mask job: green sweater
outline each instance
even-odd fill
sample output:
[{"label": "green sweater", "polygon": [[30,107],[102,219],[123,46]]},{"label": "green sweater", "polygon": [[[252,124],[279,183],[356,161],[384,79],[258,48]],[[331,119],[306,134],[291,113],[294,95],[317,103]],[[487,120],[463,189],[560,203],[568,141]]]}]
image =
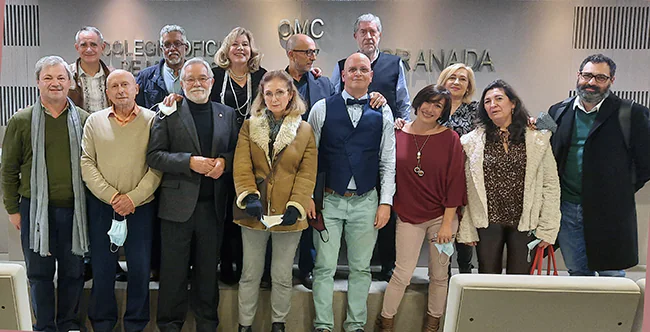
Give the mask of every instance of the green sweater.
[{"label": "green sweater", "polygon": [[[20,196],[30,198],[30,184],[32,161],[31,134],[31,122],[33,105],[15,113],[9,120],[5,133],[2,149],[2,160],[0,172],[2,189],[4,193],[3,201],[5,208],[9,214],[18,213]],[[70,158],[70,151],[67,121],[67,108],[63,114],[56,119],[49,115],[45,115],[45,158],[47,167],[49,200],[51,205],[59,207],[74,207]],[[89,115],[86,111],[77,107],[83,125]]]},{"label": "green sweater", "polygon": [[575,110],[574,126],[571,143],[567,157],[563,175],[561,178],[561,199],[576,204],[581,204],[583,159],[584,147],[586,140],[596,118],[598,112],[592,112],[588,114],[581,110]]}]

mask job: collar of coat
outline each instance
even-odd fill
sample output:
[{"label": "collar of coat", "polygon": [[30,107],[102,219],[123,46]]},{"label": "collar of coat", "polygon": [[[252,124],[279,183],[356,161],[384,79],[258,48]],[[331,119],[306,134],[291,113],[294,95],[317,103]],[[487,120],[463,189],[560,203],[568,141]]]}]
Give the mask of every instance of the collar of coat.
[{"label": "collar of coat", "polygon": [[251,141],[257,145],[264,153],[267,159],[268,164],[272,169],[272,162],[275,161],[279,153],[295,139],[299,127],[302,120],[301,114],[295,110],[286,115],[273,145],[273,155],[271,159],[269,156],[269,134],[270,130],[266,113],[263,109],[252,113],[249,122],[249,131]]},{"label": "collar of coat", "polygon": [[[486,140],[484,127],[477,127],[475,130],[461,137],[461,142],[467,158],[466,171],[466,176],[471,176],[484,210],[487,217],[487,199],[484,178],[484,171],[483,167],[484,159],[484,152]],[[525,189],[534,183],[539,167],[543,167],[542,162],[546,150],[550,148],[550,139],[551,133],[547,130],[534,130],[526,129],[525,138],[526,152]],[[532,194],[530,190],[524,190],[523,204],[531,203],[532,197],[528,197]]]}]

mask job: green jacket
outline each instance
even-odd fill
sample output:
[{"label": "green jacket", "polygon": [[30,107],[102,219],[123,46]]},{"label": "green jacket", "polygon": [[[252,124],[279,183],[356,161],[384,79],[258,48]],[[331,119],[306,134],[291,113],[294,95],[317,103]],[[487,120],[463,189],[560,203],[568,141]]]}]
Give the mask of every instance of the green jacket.
[{"label": "green jacket", "polygon": [[[15,113],[9,120],[6,130],[2,146],[2,159],[0,171],[0,181],[4,196],[3,200],[5,208],[9,214],[14,214],[19,212],[19,201],[21,196],[30,197],[30,184],[32,161],[31,135],[32,105]],[[89,115],[85,110],[77,107],[79,112],[82,125],[84,124]]]}]

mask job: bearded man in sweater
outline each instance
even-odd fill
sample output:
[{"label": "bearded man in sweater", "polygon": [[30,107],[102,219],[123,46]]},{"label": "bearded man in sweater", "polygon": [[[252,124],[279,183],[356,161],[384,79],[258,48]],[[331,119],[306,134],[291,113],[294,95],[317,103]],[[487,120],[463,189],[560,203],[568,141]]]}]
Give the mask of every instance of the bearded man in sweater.
[{"label": "bearded man in sweater", "polygon": [[89,315],[94,331],[112,331],[118,320],[114,289],[114,269],[118,258],[117,249],[124,245],[129,275],[127,290],[127,304],[124,319],[124,331],[143,331],[149,320],[149,277],[152,228],[155,212],[152,202],[155,191],[161,180],[161,173],[147,166],[146,154],[151,124],[155,116],[154,112],[136,105],[135,98],[139,89],[132,74],[123,70],[115,70],[107,78],[107,94],[113,106],[92,114],[86,123],[82,143],[81,171],[83,179],[92,194],[88,196],[89,231],[93,261],[94,280],[89,309]]}]

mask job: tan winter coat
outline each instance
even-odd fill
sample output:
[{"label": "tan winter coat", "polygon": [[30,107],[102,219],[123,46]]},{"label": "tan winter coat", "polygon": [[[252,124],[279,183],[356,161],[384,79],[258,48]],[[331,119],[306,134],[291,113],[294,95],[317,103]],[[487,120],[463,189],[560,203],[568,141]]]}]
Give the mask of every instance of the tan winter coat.
[{"label": "tan winter coat", "polygon": [[[560,225],[560,187],[556,164],[550,143],[551,132],[545,130],[539,131],[527,129],[525,134],[526,154],[526,167],[522,215],[518,227],[519,232],[536,231],[536,237],[551,244],[555,242]],[[459,226],[458,243],[466,243],[479,241],[477,228],[488,228],[487,196],[485,187],[483,166],[485,142],[485,131],[481,126],[460,138],[467,157],[465,169],[468,195],[468,203]]]},{"label": "tan winter coat", "polygon": [[[263,206],[268,206],[268,215],[283,215],[288,206],[294,206],[301,213],[295,225],[285,226],[278,225],[269,229],[274,232],[287,232],[300,231],[307,228],[306,211],[310,206],[312,194],[315,186],[317,167],[317,150],[314,136],[311,126],[301,118],[296,110],[286,116],[274,143],[272,158],[269,158],[269,127],[266,113],[262,111],[255,114],[243,123],[235,152],[233,176],[237,196],[236,203],[239,208],[246,208],[241,201],[249,194],[260,194],[256,185],[256,179],[264,179],[273,168],[275,172],[268,182],[267,191],[268,202],[262,202]],[[253,217],[233,221],[240,225],[251,229],[264,230],[265,226],[259,221]],[[283,154],[277,164],[279,153]]]}]

